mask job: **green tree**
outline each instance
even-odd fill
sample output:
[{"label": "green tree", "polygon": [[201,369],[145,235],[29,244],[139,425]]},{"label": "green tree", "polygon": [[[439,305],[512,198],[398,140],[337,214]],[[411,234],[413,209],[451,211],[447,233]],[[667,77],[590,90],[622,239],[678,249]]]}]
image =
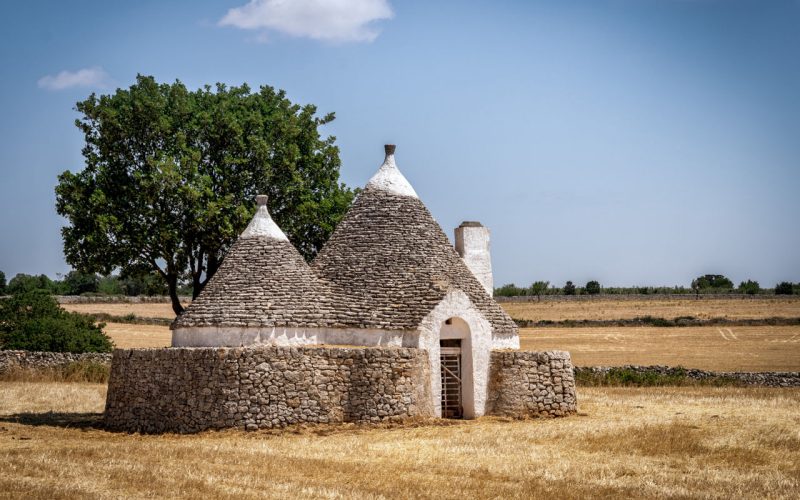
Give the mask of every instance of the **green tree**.
[{"label": "green tree", "polygon": [[592,295],[600,294],[601,290],[601,287],[599,282],[594,280],[588,281],[585,287],[585,290],[587,294]]},{"label": "green tree", "polygon": [[31,291],[25,291],[14,295],[10,298],[0,301],[0,349],[17,349],[33,351],[66,352],[109,352],[113,346],[112,342],[102,331],[104,324],[96,324],[90,316],[63,311],[47,290],[38,289]]},{"label": "green tree", "polygon": [[6,279],[5,275],[3,271],[0,271],[0,295],[4,295],[6,292]]},{"label": "green tree", "polygon": [[97,292],[104,295],[123,295],[124,291],[120,280],[118,276],[108,275],[100,278],[97,288]]},{"label": "green tree", "polygon": [[80,295],[84,293],[98,292],[99,280],[97,275],[93,273],[84,273],[73,270],[66,275],[63,280],[64,294],[67,295]]},{"label": "green tree", "polygon": [[781,282],[775,286],[775,295],[793,295],[793,286],[791,282]]},{"label": "green tree", "polygon": [[112,95],[91,96],[75,106],[82,117],[75,122],[84,136],[85,169],[77,173],[63,172],[56,187],[57,211],[69,221],[62,231],[66,261],[81,271],[108,274],[113,270],[149,269],[165,280],[175,313],[183,312],[177,292],[183,278],[187,278],[196,297],[218,268],[228,249],[254,214],[256,193],[268,194],[271,215],[302,254],[309,260],[321,248],[351,203],[355,193],[339,182],[340,161],[333,137],[321,138],[319,128],[335,119],[332,113],[319,118],[313,105],[298,106],[287,99],[285,93],[264,85],[255,93],[246,85],[230,87],[220,84],[190,91],[179,81],[169,84],[158,84],[153,77],[140,75],[129,89],[119,89]]},{"label": "green tree", "polygon": [[507,297],[523,295],[523,289],[512,283],[510,284],[506,284],[498,288],[494,288],[494,296],[503,296]]},{"label": "green tree", "polygon": [[758,282],[752,280],[748,280],[740,283],[738,290],[743,293],[750,295],[758,294],[760,290],[760,286]]},{"label": "green tree", "polygon": [[563,294],[566,295],[575,295],[576,291],[576,287],[575,286],[571,281],[567,281],[564,287],[563,288]]},{"label": "green tree", "polygon": [[537,281],[531,284],[530,293],[536,296],[539,302],[542,294],[546,292],[549,287],[549,281]]},{"label": "green tree", "polygon": [[23,273],[18,273],[9,282],[7,286],[7,293],[14,295],[17,294],[35,290],[44,290],[51,294],[56,287],[54,282],[44,274],[37,276],[28,275]]},{"label": "green tree", "polygon": [[691,288],[697,292],[711,289],[718,290],[730,290],[734,288],[733,282],[728,278],[723,275],[717,275],[707,274],[702,276],[701,276],[692,281]]}]

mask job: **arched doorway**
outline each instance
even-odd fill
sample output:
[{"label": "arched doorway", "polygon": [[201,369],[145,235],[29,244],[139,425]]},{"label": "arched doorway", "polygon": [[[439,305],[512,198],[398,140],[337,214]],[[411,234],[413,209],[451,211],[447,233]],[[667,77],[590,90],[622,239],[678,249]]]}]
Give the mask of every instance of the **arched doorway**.
[{"label": "arched doorway", "polygon": [[441,417],[446,418],[475,418],[473,387],[473,368],[471,331],[467,322],[457,317],[451,317],[444,321],[440,330],[439,348],[441,387]]}]

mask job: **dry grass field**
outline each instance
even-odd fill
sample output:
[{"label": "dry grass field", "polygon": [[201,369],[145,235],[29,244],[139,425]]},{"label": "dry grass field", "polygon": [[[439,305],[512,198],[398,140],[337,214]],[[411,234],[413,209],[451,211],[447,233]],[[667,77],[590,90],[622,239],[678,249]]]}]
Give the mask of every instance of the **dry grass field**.
[{"label": "dry grass field", "polygon": [[105,333],[111,338],[116,347],[123,348],[167,347],[171,345],[171,332],[168,326],[156,325],[149,325],[118,323],[109,322],[104,329]]},{"label": "dry grass field", "polygon": [[544,300],[540,302],[502,302],[502,307],[515,319],[538,321],[589,320],[608,320],[631,319],[636,317],[649,316],[667,319],[690,316],[700,319],[718,318],[745,319],[780,317],[800,318],[800,297],[780,298],[775,297],[754,299],[748,298],[720,299],[666,299],[660,298],[629,300],[616,299],[611,296],[601,296],[590,300],[560,301]]},{"label": "dry grass field", "polygon": [[116,316],[125,316],[131,314],[143,318],[159,318],[173,320],[175,316],[170,303],[76,303],[74,304],[61,304],[61,307],[69,311],[90,314],[100,314],[104,313]]},{"label": "dry grass field", "polygon": [[208,432],[195,435],[142,436],[106,432],[97,428],[106,388],[100,384],[0,383],[0,496],[22,498],[133,497],[310,498],[528,498],[554,496],[561,498],[662,497],[733,498],[796,498],[800,483],[800,389],[679,388],[638,389],[581,388],[579,394],[580,415],[564,419],[516,421],[486,418],[475,421],[427,421],[400,426],[364,427],[349,425],[296,428],[280,432]]},{"label": "dry grass field", "polygon": [[538,351],[555,349],[570,351],[574,366],[615,366],[628,364],[649,365],[658,364],[723,371],[800,371],[800,326],[761,326],[757,327],[621,327],[525,328],[520,331],[521,349]]}]

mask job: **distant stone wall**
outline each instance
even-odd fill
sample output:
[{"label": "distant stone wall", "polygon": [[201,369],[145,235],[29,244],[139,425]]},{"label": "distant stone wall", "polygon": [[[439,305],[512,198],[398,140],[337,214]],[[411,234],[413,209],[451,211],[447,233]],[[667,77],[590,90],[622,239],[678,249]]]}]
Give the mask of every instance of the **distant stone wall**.
[{"label": "distant stone wall", "polygon": [[29,369],[37,369],[58,368],[63,367],[76,362],[93,362],[107,365],[111,363],[112,354],[108,353],[81,353],[37,352],[17,350],[0,350],[0,374],[14,368]]},{"label": "distant stone wall", "polygon": [[233,427],[250,430],[279,427],[297,423],[372,422],[420,416],[427,417],[433,414],[427,353],[423,350],[398,348],[250,347],[246,348],[186,348],[115,350],[109,383],[104,421],[109,429],[137,432],[188,432]]},{"label": "distant stone wall", "polygon": [[[87,295],[77,296],[64,295],[55,297],[58,303],[63,304],[103,303],[171,303],[171,298],[168,296],[135,296],[113,295]],[[192,296],[179,296],[180,301],[185,304],[192,301]]]},{"label": "distant stone wall", "polygon": [[522,417],[558,417],[575,413],[577,409],[574,375],[569,353],[562,351],[538,352],[514,351],[493,351],[491,355],[489,398],[487,406],[487,415]]},{"label": "distant stone wall", "polygon": [[702,293],[698,295],[693,293],[679,294],[653,294],[632,294],[566,295],[556,294],[550,295],[546,294],[539,297],[534,295],[524,296],[494,296],[495,300],[500,303],[507,302],[579,302],[583,301],[594,302],[604,301],[671,300],[717,300],[721,299],[732,300],[759,301],[767,301],[800,300],[800,295],[785,295],[763,294],[750,295],[738,293],[721,294],[709,293]]},{"label": "distant stone wall", "polygon": [[771,387],[800,387],[800,372],[718,372],[657,365],[649,366],[626,365],[615,367],[574,367],[576,376],[583,374],[598,375],[606,375],[612,370],[617,370],[621,369],[643,375],[678,376],[699,381],[710,381],[716,379],[726,379],[737,385]]}]

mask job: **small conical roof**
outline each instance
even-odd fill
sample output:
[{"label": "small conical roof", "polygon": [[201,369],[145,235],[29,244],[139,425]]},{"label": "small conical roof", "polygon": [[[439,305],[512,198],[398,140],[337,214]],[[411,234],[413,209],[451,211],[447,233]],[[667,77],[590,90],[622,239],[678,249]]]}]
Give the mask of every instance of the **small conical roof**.
[{"label": "small conical roof", "polygon": [[330,294],[283,232],[275,223],[268,212],[266,196],[260,195],[257,199],[258,208],[251,222],[230,249],[219,268],[200,294],[173,323],[173,328],[195,327],[199,326],[310,327],[321,326],[325,319],[331,317]]},{"label": "small conical roof", "polygon": [[329,240],[312,263],[311,268],[321,278],[337,287],[338,293],[333,305],[340,322],[359,327],[407,330],[416,328],[430,311],[439,304],[449,291],[462,290],[492,325],[496,333],[512,333],[517,331],[514,322],[489,295],[458,255],[445,234],[396,165],[394,157],[394,146],[386,146],[386,160],[357,198]]}]

